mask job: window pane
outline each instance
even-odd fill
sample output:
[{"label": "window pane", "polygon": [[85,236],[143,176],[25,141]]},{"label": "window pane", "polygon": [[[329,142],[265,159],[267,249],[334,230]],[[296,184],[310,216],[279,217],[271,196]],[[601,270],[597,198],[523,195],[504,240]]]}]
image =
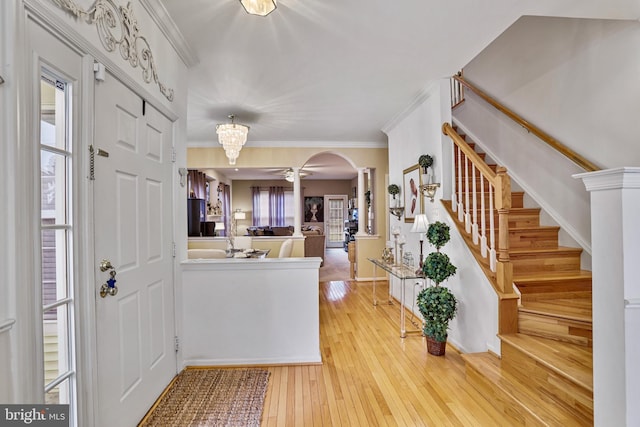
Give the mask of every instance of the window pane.
[{"label": "window pane", "polygon": [[64,156],[43,150],[41,152],[41,213],[43,219],[54,219],[56,224],[64,224],[68,223],[66,204],[67,170],[66,164],[68,159]]},{"label": "window pane", "polygon": [[67,140],[66,135],[67,123],[65,101],[67,85],[65,83],[48,76],[43,76],[41,82],[41,144],[59,148],[64,150],[67,146]]},{"label": "window pane", "polygon": [[294,202],[293,191],[284,191],[285,203],[285,210],[284,208],[285,216],[285,225],[294,225]]},{"label": "window pane", "polygon": [[45,394],[45,404],[70,404],[70,394],[69,379],[65,379],[65,380]]},{"label": "window pane", "polygon": [[260,217],[258,226],[266,226],[270,225],[269,216],[269,192],[261,190],[260,193]]},{"label": "window pane", "polygon": [[329,237],[330,241],[340,241],[343,239],[344,225],[344,201],[341,199],[329,199],[329,222],[328,226],[329,230]]},{"label": "window pane", "polygon": [[70,364],[69,357],[69,351],[68,312],[67,305],[64,304],[55,308],[45,311],[43,323],[43,340],[45,371],[45,386],[50,383],[62,374],[66,373],[69,369]]},{"label": "window pane", "polygon": [[67,230],[59,230],[43,229],[42,234],[42,293],[43,305],[47,305],[69,296],[69,291],[67,269]]}]

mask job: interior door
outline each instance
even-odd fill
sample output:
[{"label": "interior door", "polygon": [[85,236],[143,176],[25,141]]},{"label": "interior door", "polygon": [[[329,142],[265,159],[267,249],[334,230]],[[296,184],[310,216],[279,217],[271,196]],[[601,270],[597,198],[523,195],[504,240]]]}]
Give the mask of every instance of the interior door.
[{"label": "interior door", "polygon": [[325,225],[326,247],[330,248],[334,247],[343,247],[345,237],[344,233],[345,221],[346,217],[347,199],[347,195],[325,195]]},{"label": "interior door", "polygon": [[[96,82],[95,97],[95,175],[94,198],[96,271],[97,296],[96,303],[99,422],[102,426],[136,425],[176,373],[176,356],[174,348],[174,293],[173,288],[171,171],[172,123],[149,104],[144,105],[142,99],[111,75],[107,74],[105,82]],[[101,284],[105,284],[104,292],[100,292]]]}]

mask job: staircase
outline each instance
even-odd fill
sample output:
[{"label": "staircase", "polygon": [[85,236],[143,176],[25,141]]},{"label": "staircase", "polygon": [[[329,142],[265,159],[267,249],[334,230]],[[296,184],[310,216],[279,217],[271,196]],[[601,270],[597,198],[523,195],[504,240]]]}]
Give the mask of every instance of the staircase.
[{"label": "staircase", "polygon": [[[523,192],[512,192],[512,206],[509,212],[509,255],[513,268],[513,283],[521,295],[518,310],[518,333],[498,334],[501,341],[501,358],[491,353],[464,354],[468,379],[491,402],[516,424],[554,426],[593,425],[592,317],[591,312],[591,272],[580,269],[581,249],[558,246],[558,227],[540,225],[540,209],[523,207],[524,196]],[[479,250],[452,209],[451,201],[442,201],[486,274],[491,277],[488,260],[479,255]],[[476,153],[475,143],[467,141]],[[492,215],[486,210],[485,216]],[[488,165],[495,170],[496,165]]]}]

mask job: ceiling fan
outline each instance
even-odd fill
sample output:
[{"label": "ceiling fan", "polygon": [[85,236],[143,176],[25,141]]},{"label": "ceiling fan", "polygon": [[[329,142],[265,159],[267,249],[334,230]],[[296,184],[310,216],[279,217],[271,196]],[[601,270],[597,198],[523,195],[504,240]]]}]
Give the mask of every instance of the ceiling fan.
[{"label": "ceiling fan", "polygon": [[[279,171],[279,175],[282,175],[286,181],[291,182],[295,181],[294,180],[294,171],[291,167],[280,172]],[[303,170],[300,170],[299,173],[301,179],[313,174],[311,172]]]}]

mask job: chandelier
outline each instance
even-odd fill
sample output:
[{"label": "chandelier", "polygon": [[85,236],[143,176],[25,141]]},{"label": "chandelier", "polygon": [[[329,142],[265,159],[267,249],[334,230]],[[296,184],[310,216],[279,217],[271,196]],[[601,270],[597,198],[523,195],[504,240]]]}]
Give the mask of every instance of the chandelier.
[{"label": "chandelier", "polygon": [[235,115],[228,115],[232,123],[224,124],[218,124],[216,127],[216,132],[218,136],[220,145],[222,145],[229,160],[229,165],[235,165],[239,153],[246,141],[249,128],[248,126],[234,123]]},{"label": "chandelier", "polygon": [[276,0],[240,0],[240,2],[244,8],[246,12],[250,14],[262,16],[266,16],[277,8]]}]

